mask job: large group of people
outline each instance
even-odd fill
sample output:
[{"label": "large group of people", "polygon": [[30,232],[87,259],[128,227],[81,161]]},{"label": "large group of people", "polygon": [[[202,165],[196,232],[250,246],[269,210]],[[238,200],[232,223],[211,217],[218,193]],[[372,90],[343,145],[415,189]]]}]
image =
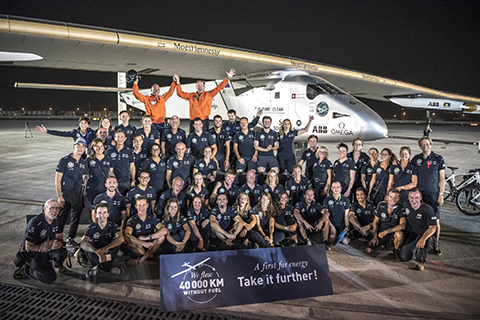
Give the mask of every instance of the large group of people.
[{"label": "large group of people", "polygon": [[[228,121],[215,115],[212,128],[208,128],[212,98],[229,83],[227,78],[215,90],[205,91],[205,83],[198,80],[195,93],[183,93],[179,78],[176,74],[169,90],[161,96],[159,85],[152,86],[150,96],[142,96],[138,90],[138,78],[134,85],[134,96],[145,104],[147,114],[142,119],[142,127],[137,129],[130,124],[130,116],[126,110],[119,113],[120,124],[113,129],[109,118],[101,119],[98,130],[93,130],[87,117],[80,117],[78,128],[68,132],[48,130],[43,126],[37,127],[37,131],[74,138],[73,151],[58,162],[55,177],[56,198],[46,201],[42,213],[28,223],[20,253],[24,260],[14,274],[16,278],[29,277],[48,283],[55,281],[57,272],[63,272],[67,249],[74,249],[76,258],[80,265],[88,267],[86,278],[95,276],[99,270],[120,275],[124,270],[113,263],[119,251],[129,258],[127,265],[133,267],[159,254],[170,253],[320,244],[329,250],[339,242],[347,245],[352,240],[363,240],[367,254],[381,247],[391,248],[395,259],[401,261],[416,259],[415,269],[424,270],[428,248],[437,254],[441,253],[438,242],[440,234],[439,215],[443,200],[445,165],[442,157],[431,150],[432,140],[424,136],[418,142],[422,152],[411,159],[412,153],[410,147],[401,147],[398,159],[388,147],[379,151],[372,147],[367,154],[362,152],[363,142],[359,137],[352,141],[353,150],[349,153],[347,143],[338,144],[338,160],[329,161],[329,149],[319,145],[316,135],[308,136],[308,146],[297,163],[292,149],[295,136],[307,133],[313,116],[302,130],[293,130],[290,120],[284,119],[278,133],[271,128],[271,117],[263,116],[261,130],[253,131],[263,113],[259,111],[251,122],[244,116],[237,122],[235,110],[228,110]],[[191,127],[188,135],[180,127],[178,115],[166,120],[165,103],[176,89],[178,95],[190,103]],[[78,244],[76,240],[81,212],[90,212],[92,222]],[[62,236],[69,216],[70,222],[67,239]],[[236,74],[233,69],[226,73],[230,79]]]}]

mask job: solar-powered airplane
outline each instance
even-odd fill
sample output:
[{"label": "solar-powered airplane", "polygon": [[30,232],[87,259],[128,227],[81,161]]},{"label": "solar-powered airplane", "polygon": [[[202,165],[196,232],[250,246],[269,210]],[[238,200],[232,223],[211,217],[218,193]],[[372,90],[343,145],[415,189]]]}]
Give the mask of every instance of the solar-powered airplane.
[{"label": "solar-powered airplane", "polygon": [[[227,109],[236,109],[237,115],[251,117],[260,109],[272,118],[273,128],[277,129],[282,120],[288,118],[295,128],[304,128],[310,115],[314,116],[309,132],[296,138],[296,142],[305,141],[310,134],[316,134],[321,141],[342,141],[359,136],[366,140],[375,140],[387,137],[387,128],[383,119],[356,97],[392,102],[407,108],[453,111],[480,114],[480,98],[440,91],[380,76],[305,60],[254,51],[199,42],[118,30],[10,16],[0,15],[0,61],[9,61],[9,65],[35,67],[100,71],[117,73],[118,84],[116,88],[24,83],[16,83],[17,87],[30,88],[118,92],[118,105],[119,111],[131,106],[144,110],[144,105],[134,99],[130,89],[126,89],[125,70],[136,69],[140,74],[163,76],[178,74],[183,77],[207,80],[206,86],[207,90],[214,88],[225,76],[225,71],[233,67],[238,73],[213,101],[211,117],[218,113],[225,118]],[[167,117],[176,114],[183,118],[188,118],[188,103],[175,95],[166,103]],[[194,84],[181,85],[185,92],[195,91]]]}]

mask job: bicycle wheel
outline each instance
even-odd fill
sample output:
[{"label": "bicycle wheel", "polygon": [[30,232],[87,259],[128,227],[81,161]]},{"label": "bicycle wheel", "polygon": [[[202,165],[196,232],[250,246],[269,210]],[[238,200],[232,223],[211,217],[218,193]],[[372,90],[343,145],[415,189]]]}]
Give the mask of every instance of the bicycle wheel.
[{"label": "bicycle wheel", "polygon": [[451,199],[449,200],[453,202],[455,199],[455,198],[454,194],[455,190],[453,186],[453,184],[449,179],[446,183],[444,193],[444,200]]},{"label": "bicycle wheel", "polygon": [[458,193],[456,199],[456,204],[459,210],[463,213],[467,215],[480,215],[480,205],[477,203],[480,203],[480,185],[471,185],[461,189]]}]

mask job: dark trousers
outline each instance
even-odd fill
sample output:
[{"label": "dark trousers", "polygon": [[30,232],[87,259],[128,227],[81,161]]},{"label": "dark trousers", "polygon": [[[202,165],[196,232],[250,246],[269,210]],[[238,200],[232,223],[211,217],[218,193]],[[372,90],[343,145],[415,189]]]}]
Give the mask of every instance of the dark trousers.
[{"label": "dark trousers", "polygon": [[90,264],[94,266],[98,266],[98,268],[106,272],[109,272],[112,267],[114,259],[115,259],[117,255],[120,248],[120,246],[108,250],[106,253],[111,255],[111,260],[103,263],[99,263],[99,258],[97,254],[93,252],[88,252],[83,250],[85,254],[86,259],[88,260]]},{"label": "dark trousers", "polygon": [[294,154],[292,150],[292,153],[286,154],[278,154],[277,156],[278,162],[279,160],[280,173],[282,173],[286,170],[291,174],[293,171],[293,167],[296,163],[295,155]]},{"label": "dark trousers", "polygon": [[[163,248],[165,253],[176,253],[178,252],[176,248],[176,246],[165,240],[163,244]],[[178,242],[182,241],[185,235],[185,230],[183,229],[173,234],[171,233],[170,235]]]},{"label": "dark trousers", "polygon": [[409,233],[409,234],[403,245],[400,249],[400,257],[402,261],[408,261],[415,257],[416,262],[422,263],[426,263],[427,251],[432,246],[433,240],[431,236],[426,242],[424,248],[417,248],[416,245],[419,240],[423,235],[418,235],[414,233]]},{"label": "dark trousers", "polygon": [[48,252],[27,252],[27,258],[25,263],[26,265],[25,270],[27,275],[31,278],[42,282],[48,284],[54,283],[57,277],[54,267],[56,268],[60,267],[63,263],[67,256],[67,252],[65,248],[61,248]]},{"label": "dark trousers", "polygon": [[59,215],[59,220],[61,225],[61,229],[63,229],[68,219],[68,215],[70,214],[70,227],[68,235],[68,238],[75,238],[77,233],[78,226],[80,222],[80,217],[83,209],[84,203],[84,198],[83,193],[80,192],[76,193],[67,193],[63,195],[64,199],[65,199],[65,203],[64,207],[60,210]]},{"label": "dark trousers", "polygon": [[270,246],[268,242],[264,238],[257,230],[251,230],[250,233],[250,240],[255,243],[257,243],[260,247],[265,248],[269,247]]}]

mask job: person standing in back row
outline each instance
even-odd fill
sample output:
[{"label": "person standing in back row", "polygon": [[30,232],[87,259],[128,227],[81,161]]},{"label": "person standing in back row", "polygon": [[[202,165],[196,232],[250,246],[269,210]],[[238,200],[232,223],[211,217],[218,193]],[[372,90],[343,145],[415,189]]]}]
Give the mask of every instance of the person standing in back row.
[{"label": "person standing in back row", "polygon": [[215,89],[209,91],[205,91],[205,81],[201,80],[197,80],[196,85],[196,92],[192,93],[186,93],[182,91],[180,83],[180,77],[176,74],[172,77],[177,84],[177,95],[181,98],[189,101],[190,127],[189,133],[194,132],[193,124],[193,120],[197,118],[201,119],[203,123],[203,130],[208,131],[209,127],[209,117],[211,112],[212,102],[213,98],[223,89],[225,88],[228,83],[228,79],[233,78],[236,73],[236,70],[232,68],[229,72],[226,72],[228,78],[224,79]]}]

